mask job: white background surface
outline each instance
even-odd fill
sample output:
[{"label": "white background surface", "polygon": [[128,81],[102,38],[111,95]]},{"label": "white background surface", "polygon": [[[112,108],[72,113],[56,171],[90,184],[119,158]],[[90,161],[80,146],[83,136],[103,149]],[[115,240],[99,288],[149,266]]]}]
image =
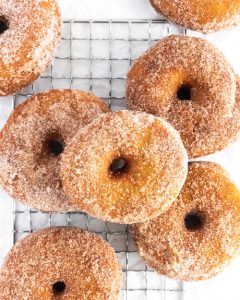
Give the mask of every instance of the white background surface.
[{"label": "white background surface", "polygon": [[[143,19],[150,18],[154,19],[158,16],[150,6],[147,0],[60,0],[60,4],[62,9],[62,14],[64,19]],[[222,274],[211,280],[195,283],[186,284],[186,300],[240,300],[239,280],[240,276],[240,259],[238,259]],[[233,65],[236,71],[240,74],[240,30],[234,30],[229,32],[214,34],[206,37],[218,46],[225,54]],[[3,257],[11,245],[11,241],[12,219],[11,208],[12,210],[12,200],[6,201],[6,194],[3,198],[1,191],[0,192],[0,262]],[[214,160],[222,164],[230,173],[236,183],[240,186],[240,142],[230,146],[224,151],[209,157],[209,159]],[[1,123],[3,122],[4,116],[2,116]],[[2,197],[5,201],[1,201]],[[11,110],[10,105],[8,110]],[[199,35],[195,33],[190,34]],[[1,112],[1,103],[0,110]]]}]

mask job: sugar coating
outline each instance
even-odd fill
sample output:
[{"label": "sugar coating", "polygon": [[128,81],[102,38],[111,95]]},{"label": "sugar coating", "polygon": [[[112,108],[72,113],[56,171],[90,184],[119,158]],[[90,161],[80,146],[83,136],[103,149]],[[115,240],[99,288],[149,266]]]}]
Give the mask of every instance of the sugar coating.
[{"label": "sugar coating", "polygon": [[[71,227],[56,227],[41,230],[32,234],[17,243],[10,252],[7,257],[0,272],[0,296],[1,300],[8,300],[31,299],[35,300],[62,299],[74,300],[78,299],[93,300],[117,300],[118,298],[121,286],[122,273],[114,250],[109,244],[95,234]],[[58,281],[66,283],[66,287],[63,293],[59,295],[53,293],[52,286]]]},{"label": "sugar coating", "polygon": [[17,199],[33,208],[43,211],[66,211],[75,210],[63,191],[59,173],[61,154],[58,157],[50,153],[46,143],[50,140],[56,140],[62,143],[63,147],[67,145],[78,129],[88,124],[100,114],[110,111],[104,102],[94,95],[78,91],[62,90],[54,90],[38,94],[30,98],[15,109],[0,134],[0,162],[1,168],[0,179],[0,183],[3,187],[13,198]]},{"label": "sugar coating", "polygon": [[[160,273],[175,279],[187,281],[191,281],[207,279],[217,274],[239,254],[240,244],[240,192],[228,177],[225,171],[217,164],[206,162],[196,163],[189,164],[189,170],[187,179],[183,188],[179,196],[167,212],[164,213],[157,218],[145,223],[134,224],[131,228],[134,238],[137,243],[140,255],[146,260],[148,264]],[[186,215],[196,212],[203,218],[203,226],[199,229],[195,231],[190,231],[186,229],[184,220]]]},{"label": "sugar coating", "polygon": [[[187,36],[171,36],[163,39],[145,53],[133,66],[128,75],[126,92],[127,104],[129,109],[144,111],[154,114],[163,118],[172,124],[179,132],[190,157],[197,157],[206,155],[221,150],[238,137],[240,131],[239,92],[239,80],[234,73],[232,68],[218,49],[206,40]],[[191,87],[191,100],[186,100],[182,101],[178,99],[177,94],[178,89],[183,85]],[[236,86],[238,89],[236,93]]]},{"label": "sugar coating", "polygon": [[[62,158],[61,175],[64,190],[73,204],[81,210],[101,219],[121,223],[134,223],[154,217],[165,211],[178,195],[186,178],[187,170],[187,155],[178,133],[167,123],[161,119],[149,114],[128,111],[109,113],[100,116],[87,126],[78,132],[66,149]],[[128,163],[127,172],[119,176],[114,176],[109,169],[113,159],[124,158]]]},{"label": "sugar coating", "polygon": [[219,1],[211,0],[200,0],[202,1],[194,0],[150,0],[151,3],[156,10],[170,19],[174,22],[188,28],[206,33],[215,32],[221,30],[231,29],[236,26],[240,25],[240,4],[239,0],[223,0]]},{"label": "sugar coating", "polygon": [[55,50],[60,41],[61,35],[61,20],[60,11],[56,0],[1,0],[0,7],[0,17],[4,18],[9,25],[9,29],[0,35],[0,87],[0,96],[10,95],[28,85],[38,77],[42,73],[43,73],[50,64],[53,58]]}]

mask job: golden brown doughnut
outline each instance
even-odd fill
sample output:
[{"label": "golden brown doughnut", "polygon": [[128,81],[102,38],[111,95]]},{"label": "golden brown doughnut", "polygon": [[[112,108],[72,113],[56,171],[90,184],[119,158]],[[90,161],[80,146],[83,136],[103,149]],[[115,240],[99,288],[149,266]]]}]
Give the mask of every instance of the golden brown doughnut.
[{"label": "golden brown doughnut", "polygon": [[21,201],[25,204],[38,210],[45,211],[68,211],[75,209],[69,202],[62,188],[61,180],[59,174],[61,153],[79,128],[83,127],[89,123],[99,115],[109,111],[108,107],[97,97],[93,95],[79,91],[61,90],[53,90],[36,95],[30,98],[25,102],[17,107],[13,112],[0,135],[0,163],[1,167],[0,178],[0,183],[3,187],[12,197]]},{"label": "golden brown doughnut", "polygon": [[[236,98],[236,77],[231,67],[222,54],[211,44],[207,41],[202,39],[186,36],[170,36],[162,40],[145,53],[133,66],[128,75],[126,96],[128,108],[135,110],[145,111],[161,117],[172,124],[179,132],[190,157],[198,157],[213,153],[224,148],[231,142],[235,140],[239,133],[239,125],[240,115]],[[231,126],[227,125],[232,122]],[[229,134],[225,134],[227,130]]]},{"label": "golden brown doughnut", "polygon": [[170,209],[157,218],[146,223],[136,224],[132,227],[132,232],[138,246],[140,255],[144,257],[148,264],[160,273],[172,278],[188,281],[207,279],[219,273],[239,253],[240,245],[240,192],[233,183],[227,176],[226,172],[217,164],[206,162],[196,163],[189,164],[189,171],[187,179],[183,188],[179,196]]},{"label": "golden brown doughnut", "polygon": [[185,181],[187,172],[187,155],[179,135],[170,125],[161,119],[148,114],[128,111],[109,113],[102,115],[80,131],[71,141],[62,157],[61,176],[64,190],[74,205],[82,211],[104,220],[122,223],[133,223],[153,218],[166,210],[177,197]]},{"label": "golden brown doughnut", "polygon": [[18,242],[9,253],[0,272],[0,300],[18,300],[22,299],[35,300],[52,300],[56,299],[79,300],[117,300],[120,290],[122,273],[120,269],[116,255],[114,251],[109,244],[95,234],[87,232],[77,228],[69,227],[55,227],[41,230],[32,234]]},{"label": "golden brown doughnut", "polygon": [[212,1],[206,0],[150,0],[153,7],[160,13],[164,15],[171,20],[176,23],[188,28],[206,33],[229,29],[234,27],[240,25],[240,0],[222,0],[218,1],[210,0]]},{"label": "golden brown doughnut", "polygon": [[44,72],[52,60],[55,49],[59,43],[61,34],[61,19],[59,7],[56,0],[1,0],[0,3],[0,88],[0,96],[8,95],[20,90],[35,80],[40,74]]}]

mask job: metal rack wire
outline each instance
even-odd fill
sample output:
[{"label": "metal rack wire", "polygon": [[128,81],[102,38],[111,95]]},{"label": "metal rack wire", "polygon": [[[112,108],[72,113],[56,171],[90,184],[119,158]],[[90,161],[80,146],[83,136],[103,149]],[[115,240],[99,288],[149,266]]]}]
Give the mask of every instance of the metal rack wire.
[{"label": "metal rack wire", "polygon": [[[59,88],[79,89],[92,92],[103,98],[114,110],[124,109],[124,91],[126,75],[133,61],[156,41],[170,34],[187,34],[185,30],[170,24],[166,20],[150,21],[116,21],[64,21],[62,41],[54,62],[51,68],[40,78],[29,87],[12,98],[12,108],[26,99],[28,96],[44,90]],[[128,226],[103,222],[90,217],[83,213],[43,213],[31,210],[21,204],[14,202],[13,207],[13,243],[32,232],[41,228],[49,226],[66,225],[77,226],[97,233],[109,242],[115,249],[123,269],[124,279],[122,290],[122,299],[127,300],[156,300],[183,300],[184,294],[183,283],[165,278],[148,268],[136,252],[136,248],[128,231]]]}]

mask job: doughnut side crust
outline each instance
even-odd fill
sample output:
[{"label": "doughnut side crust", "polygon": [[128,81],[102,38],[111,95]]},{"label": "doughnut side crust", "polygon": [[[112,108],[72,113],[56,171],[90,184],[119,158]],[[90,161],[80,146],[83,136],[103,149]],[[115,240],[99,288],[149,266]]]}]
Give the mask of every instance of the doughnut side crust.
[{"label": "doughnut side crust", "polygon": [[35,95],[18,106],[13,112],[0,134],[0,162],[1,168],[0,183],[4,189],[14,198],[35,209],[43,211],[70,211],[75,209],[69,201],[62,189],[62,185],[59,173],[60,169],[60,161],[62,154],[58,155],[54,155],[51,151],[51,144],[55,142],[59,144],[64,148],[70,141],[79,128],[83,127],[90,123],[99,115],[110,110],[103,101],[94,95],[79,91],[63,90],[54,90]]},{"label": "doughnut side crust", "polygon": [[150,0],[151,3],[155,10],[162,14],[174,22],[187,28],[207,33],[230,29],[240,25],[240,4],[239,0],[226,0],[215,2],[217,1],[202,0],[204,1],[193,0],[189,0],[185,1],[181,0]]},{"label": "doughnut side crust", "polygon": [[[198,157],[210,154],[222,149],[235,140],[239,133],[239,103],[239,80],[234,73],[231,67],[222,54],[218,49],[205,40],[191,37],[177,36],[171,36],[162,40],[146,52],[133,66],[128,75],[126,93],[126,99],[128,108],[135,110],[145,111],[161,117],[170,122],[172,126],[178,130],[190,157]],[[179,100],[177,96],[177,91],[183,86],[191,87],[191,100]]]},{"label": "doughnut side crust", "polygon": [[[71,227],[57,227],[49,229],[44,229],[34,233],[20,241],[15,245],[6,258],[0,273],[0,300],[12,300],[25,299],[40,300],[66,299],[70,300],[83,299],[90,300],[94,299],[99,300],[117,300],[119,295],[121,284],[122,274],[114,249],[106,242],[95,234]],[[66,286],[62,293],[54,293],[53,286],[55,282],[63,282]]]},{"label": "doughnut side crust", "polygon": [[0,4],[0,17],[4,18],[7,22],[9,27],[6,31],[0,34],[0,67],[1,71],[0,78],[0,96],[6,96],[24,88],[36,79],[45,71],[52,61],[56,47],[58,46],[61,36],[61,18],[59,6],[56,0],[3,0]]},{"label": "doughnut side crust", "polygon": [[224,121],[222,123],[219,127],[214,133],[210,131],[206,134],[205,141],[196,138],[192,143],[192,144],[188,146],[188,153],[190,157],[199,157],[220,151],[229,145],[235,142],[239,139],[240,133],[240,80],[239,76],[236,76],[236,84],[237,88],[236,93],[236,100],[231,117]]},{"label": "doughnut side crust", "polygon": [[[187,281],[191,281],[207,279],[218,274],[238,255],[240,247],[240,192],[227,176],[226,172],[217,164],[206,162],[199,162],[189,164],[189,171],[187,179],[183,188],[178,198],[167,212],[155,219],[145,223],[134,224],[131,228],[134,238],[138,246],[139,252],[151,267],[155,269],[160,273],[172,278]],[[187,229],[185,221],[188,214],[195,214],[201,219],[201,226],[195,230],[191,230]]]},{"label": "doughnut side crust", "polygon": [[[165,211],[178,195],[185,180],[187,172],[187,155],[177,132],[166,122],[149,114],[126,111],[109,113],[99,117],[88,126],[78,132],[66,149],[62,158],[61,169],[61,176],[64,190],[73,204],[81,210],[103,220],[121,223],[134,223],[152,218]],[[115,175],[110,171],[112,162],[120,158],[125,160],[127,167],[123,174]]]}]

